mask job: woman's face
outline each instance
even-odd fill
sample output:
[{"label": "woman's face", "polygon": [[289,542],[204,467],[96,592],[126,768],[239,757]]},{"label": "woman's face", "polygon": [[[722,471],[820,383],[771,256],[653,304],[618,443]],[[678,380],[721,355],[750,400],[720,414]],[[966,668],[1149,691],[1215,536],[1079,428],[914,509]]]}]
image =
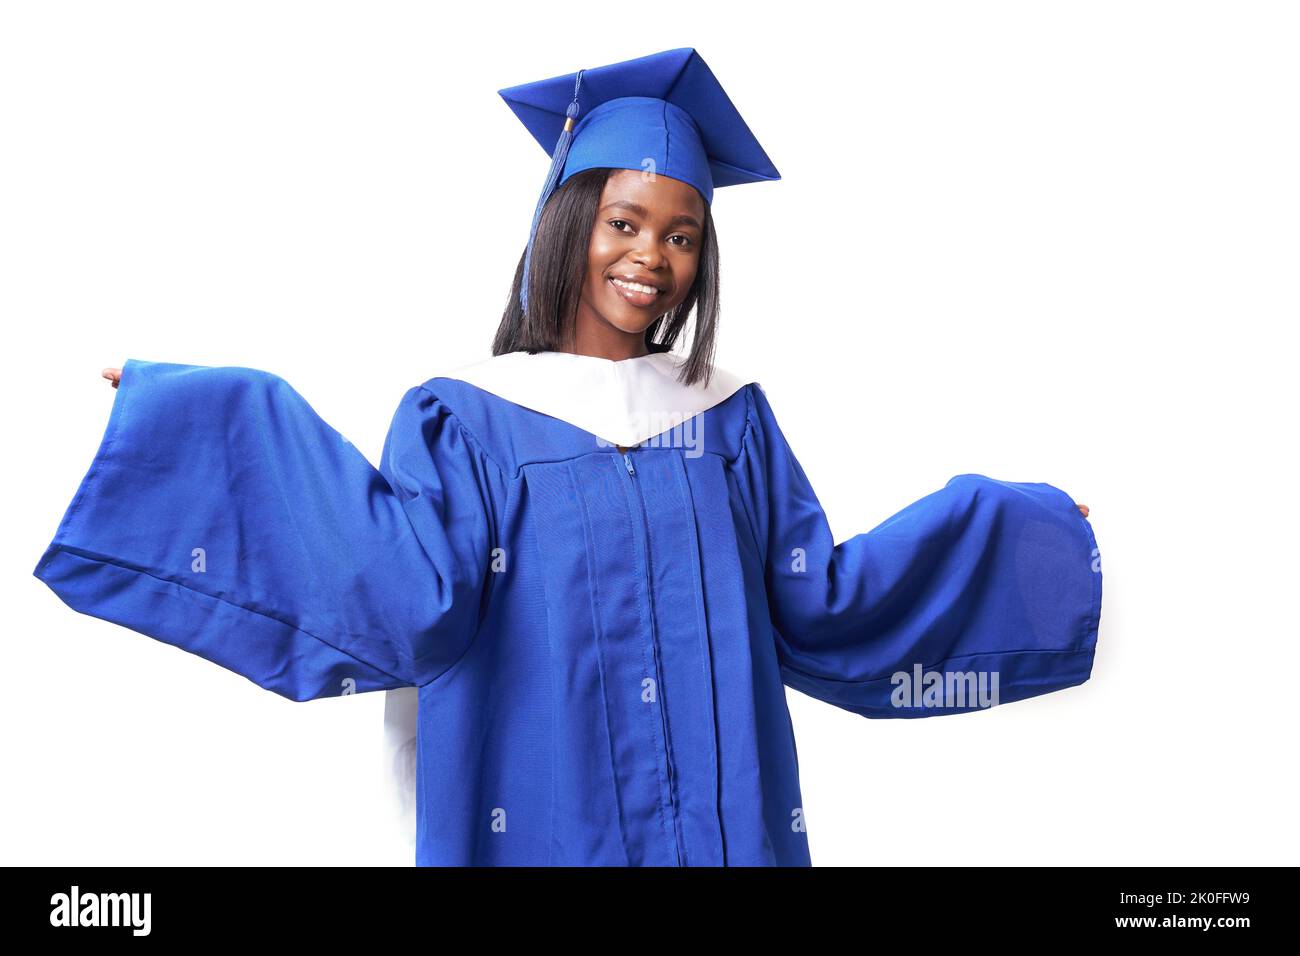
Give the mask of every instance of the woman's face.
[{"label": "woman's face", "polygon": [[579,329],[592,322],[603,323],[625,333],[640,335],[656,319],[679,305],[687,297],[696,277],[705,218],[704,199],[692,185],[660,175],[646,174],[637,170],[618,170],[611,174],[604,188],[590,238],[586,276],[578,312]]}]

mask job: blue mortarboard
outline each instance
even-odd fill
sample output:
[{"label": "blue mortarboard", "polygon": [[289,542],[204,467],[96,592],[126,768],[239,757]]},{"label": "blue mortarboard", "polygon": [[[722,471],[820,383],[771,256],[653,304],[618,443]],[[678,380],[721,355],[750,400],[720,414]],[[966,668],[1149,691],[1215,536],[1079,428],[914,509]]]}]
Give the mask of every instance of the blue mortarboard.
[{"label": "blue mortarboard", "polygon": [[543,206],[556,188],[577,172],[598,167],[644,170],[694,185],[710,205],[715,187],[781,178],[778,172],[703,59],[693,48],[681,48],[498,91],[536,140],[553,158],[530,228],[520,299],[526,311],[528,280],[533,242]]}]

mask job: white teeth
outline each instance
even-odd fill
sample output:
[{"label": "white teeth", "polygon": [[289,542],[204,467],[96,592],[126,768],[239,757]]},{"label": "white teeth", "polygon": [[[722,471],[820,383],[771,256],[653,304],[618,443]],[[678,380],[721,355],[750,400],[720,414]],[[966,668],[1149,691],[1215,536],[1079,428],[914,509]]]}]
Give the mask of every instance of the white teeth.
[{"label": "white teeth", "polygon": [[632,291],[641,292],[651,294],[656,294],[660,291],[654,287],[645,285],[639,283],[617,278],[610,280],[615,284]]}]

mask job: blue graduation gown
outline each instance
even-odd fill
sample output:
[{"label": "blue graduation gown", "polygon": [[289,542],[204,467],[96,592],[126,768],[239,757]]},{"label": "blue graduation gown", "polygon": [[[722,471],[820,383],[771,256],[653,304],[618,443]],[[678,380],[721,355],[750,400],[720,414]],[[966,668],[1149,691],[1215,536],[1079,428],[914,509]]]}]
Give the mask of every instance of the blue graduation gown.
[{"label": "blue graduation gown", "polygon": [[696,417],[699,441],[690,448],[646,443],[624,452],[580,428],[454,378],[435,377],[401,396],[376,469],[280,377],[255,369],[127,361],[99,450],[34,572],[70,607],[193,652],[294,701],[413,686],[418,688],[416,859],[418,865],[809,865],[795,745],[783,684],[868,718],[919,717],[975,710],[989,701],[921,693],[931,674],[997,675],[996,701],[1004,703],[1083,683],[1090,675],[1100,614],[1101,576],[1093,532],[1068,495],[1049,485],[960,475],[871,530],[836,544],[818,501],[759,384],[749,383]]}]

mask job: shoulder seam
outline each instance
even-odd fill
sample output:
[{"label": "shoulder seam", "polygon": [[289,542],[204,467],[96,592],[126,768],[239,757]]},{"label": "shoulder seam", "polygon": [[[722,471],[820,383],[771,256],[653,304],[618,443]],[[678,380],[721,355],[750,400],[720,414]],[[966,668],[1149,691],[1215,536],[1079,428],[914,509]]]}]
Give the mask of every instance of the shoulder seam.
[{"label": "shoulder seam", "polygon": [[505,468],[488,452],[483,444],[463,422],[451,406],[436,393],[429,388],[427,382],[413,387],[428,395],[440,404],[454,421],[460,431],[485,460],[489,461],[497,470],[504,480],[509,480],[509,476]]},{"label": "shoulder seam", "polygon": [[753,389],[758,386],[757,382],[751,382],[744,386],[746,402],[746,416],[745,427],[741,439],[736,460],[751,453],[752,434],[757,428],[755,423],[756,411],[753,393]]}]

